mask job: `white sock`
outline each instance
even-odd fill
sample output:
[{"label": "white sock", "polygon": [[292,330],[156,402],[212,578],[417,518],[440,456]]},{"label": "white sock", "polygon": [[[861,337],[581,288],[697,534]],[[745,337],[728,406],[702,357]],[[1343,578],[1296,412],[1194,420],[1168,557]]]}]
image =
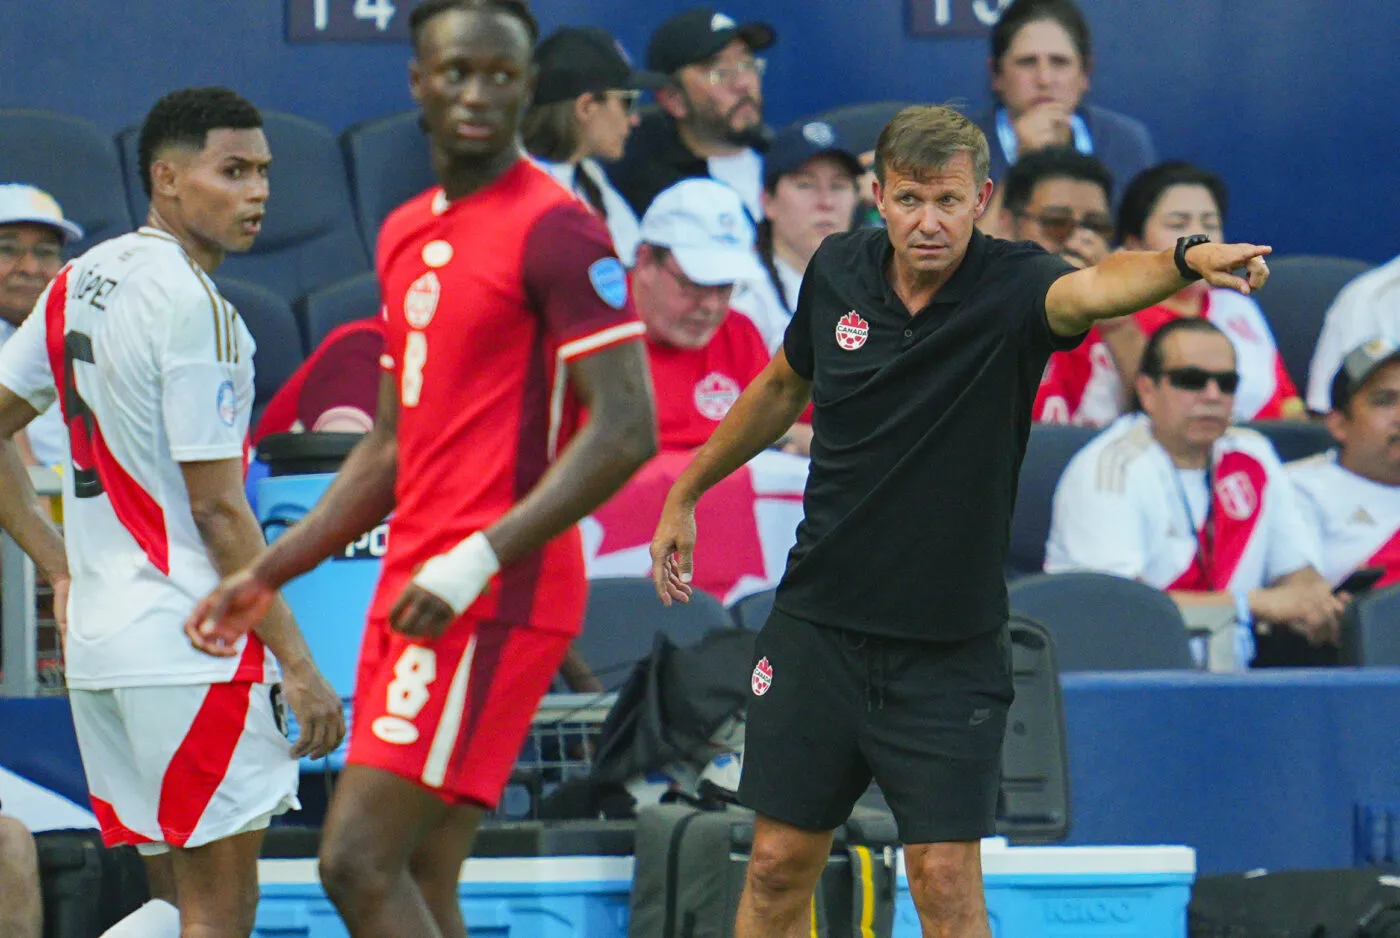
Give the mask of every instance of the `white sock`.
[{"label": "white sock", "polygon": [[180,934],[179,914],[177,908],[164,900],[156,899],[148,902],[102,934],[101,938],[179,938]]}]

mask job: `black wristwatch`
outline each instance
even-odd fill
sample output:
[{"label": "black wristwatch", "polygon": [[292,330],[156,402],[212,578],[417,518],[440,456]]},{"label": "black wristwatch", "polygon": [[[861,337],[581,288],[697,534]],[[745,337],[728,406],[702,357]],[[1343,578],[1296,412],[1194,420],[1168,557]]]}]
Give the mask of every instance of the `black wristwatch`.
[{"label": "black wristwatch", "polygon": [[1210,236],[1202,234],[1179,237],[1174,254],[1174,262],[1182,278],[1189,282],[1193,282],[1202,279],[1202,274],[1191,268],[1186,262],[1185,254],[1188,249],[1197,245],[1210,242]]}]

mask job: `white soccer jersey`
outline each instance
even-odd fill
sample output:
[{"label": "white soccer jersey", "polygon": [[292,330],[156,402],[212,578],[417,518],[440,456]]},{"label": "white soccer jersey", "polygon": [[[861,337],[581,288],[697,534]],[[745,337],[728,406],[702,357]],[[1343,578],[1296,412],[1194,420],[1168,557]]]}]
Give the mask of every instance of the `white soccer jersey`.
[{"label": "white soccer jersey", "polygon": [[1386,586],[1400,581],[1400,487],[1384,485],[1355,474],[1339,465],[1334,451],[1294,462],[1287,466],[1288,474],[1298,492],[1303,516],[1310,523],[1321,546],[1321,565],[1317,568],[1334,587],[1342,583],[1350,573],[1360,568],[1379,567],[1387,571],[1378,585]]},{"label": "white soccer jersey", "polygon": [[216,659],[194,650],[181,631],[195,602],[220,580],[196,529],[179,462],[241,458],[253,399],[253,340],[236,312],[172,236],[146,227],[101,244],[66,266],[45,291],[35,311],[0,351],[0,383],[42,410],[57,397],[69,430],[71,463],[63,473],[66,544],[72,580],[66,658],[67,684],[80,689],[277,679],[276,665],[256,638],[247,639],[240,658]]},{"label": "white soccer jersey", "polygon": [[1386,264],[1357,277],[1340,292],[1328,310],[1309,370],[1307,404],[1314,412],[1324,413],[1331,410],[1331,384],[1346,355],[1355,348],[1379,336],[1400,344],[1400,256]]},{"label": "white soccer jersey", "polygon": [[1208,484],[1206,470],[1180,471],[1152,435],[1148,417],[1135,413],[1120,418],[1071,459],[1056,489],[1045,567],[1047,572],[1100,571],[1143,581],[1157,588],[1199,591],[1254,589],[1318,561],[1315,544],[1297,506],[1295,494],[1271,445],[1259,433],[1233,428],[1215,445]]}]

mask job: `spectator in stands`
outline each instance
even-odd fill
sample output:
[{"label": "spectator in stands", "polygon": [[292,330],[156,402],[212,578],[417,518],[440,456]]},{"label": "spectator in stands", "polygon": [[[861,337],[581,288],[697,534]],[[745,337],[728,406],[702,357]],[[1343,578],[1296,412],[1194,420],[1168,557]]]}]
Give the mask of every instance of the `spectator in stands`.
[{"label": "spectator in stands", "polygon": [[[4,343],[31,312],[43,291],[62,266],[62,252],[65,244],[83,238],[83,229],[64,217],[61,207],[48,193],[29,185],[0,185],[0,344]],[[15,438],[26,465],[55,465],[63,460],[66,432],[59,406],[54,406],[45,411]]]},{"label": "spectator in stands", "polygon": [[[1131,387],[1145,339],[1166,323],[1181,318],[1204,317],[1219,326],[1235,346],[1241,381],[1234,399],[1234,418],[1242,421],[1303,417],[1305,408],[1288,374],[1263,311],[1252,297],[1236,292],[1213,289],[1199,280],[1157,305],[1133,315],[1131,326],[1117,331],[1110,346],[1126,386]],[[1125,192],[1119,212],[1118,235],[1124,249],[1157,250],[1174,245],[1181,236],[1202,235],[1220,242],[1228,206],[1228,194],[1222,178],[1188,163],[1172,161],[1148,169],[1132,181]]]},{"label": "spectator in stands", "polygon": [[377,315],[348,322],[331,331],[322,342],[278,391],[264,410],[252,435],[254,446],[269,434],[287,432],[334,432],[367,433],[373,423],[382,375],[379,361],[384,349],[384,329],[381,317]]},{"label": "spectator in stands", "polygon": [[1239,627],[1235,661],[1240,667],[1252,658],[1255,632],[1263,659],[1270,657],[1271,632],[1298,631],[1313,645],[1334,644],[1343,604],[1319,572],[1321,562],[1286,475],[1270,444],[1256,432],[1230,428],[1231,400],[1239,382],[1234,348],[1221,330],[1205,319],[1189,318],[1168,323],[1148,341],[1135,389],[1143,410],[1118,419],[1071,460],[1056,489],[1045,568],[1050,573],[1091,570],[1137,579],[1170,593],[1190,619],[1193,607],[1233,608]]},{"label": "spectator in stands", "polygon": [[1387,263],[1358,277],[1341,290],[1329,309],[1311,362],[1307,393],[1307,407],[1321,415],[1333,409],[1330,393],[1331,385],[1344,357],[1352,349],[1376,337],[1400,344],[1400,255]]},{"label": "spectator in stands", "polygon": [[710,8],[695,8],[672,17],[654,32],[648,48],[647,69],[669,76],[669,83],[655,94],[660,109],[645,116],[630,140],[623,159],[609,168],[613,181],[640,217],[658,193],[685,178],[710,176],[735,188],[753,220],[761,217],[762,157],[756,148],[764,145],[762,78],[765,61],[754,54],[773,45],[777,35],[769,24],[757,22],[740,23]]},{"label": "spectator in stands", "polygon": [[830,124],[847,149],[855,154],[862,170],[856,181],[858,201],[855,224],[859,227],[885,227],[885,221],[879,212],[875,192],[874,155],[880,133],[899,111],[908,106],[907,102],[885,101],[842,106],[823,113],[816,118]]},{"label": "spectator in stands", "polygon": [[631,280],[636,309],[646,329],[646,341],[656,402],[661,450],[691,449],[704,443],[744,389],[768,365],[769,351],[758,329],[748,317],[731,311],[729,303],[734,283],[764,276],[754,251],[755,231],[735,191],[711,179],[685,180],[659,194],[641,220],[642,241]]},{"label": "spectator in stands", "polygon": [[609,181],[598,160],[615,161],[621,157],[632,128],[639,122],[634,109],[642,89],[655,89],[665,82],[665,76],[633,71],[614,37],[597,27],[568,27],[557,30],[538,45],[534,57],[538,72],[536,90],[522,124],[522,138],[529,153],[566,188],[573,191],[605,220],[620,259],[629,267],[634,263],[639,234],[636,214]]},{"label": "spectator in stands", "polygon": [[766,276],[736,289],[731,305],[754,321],[771,351],[779,347],[795,308],[803,274],[812,255],[827,235],[851,230],[857,202],[856,179],[864,172],[855,154],[844,148],[833,126],[819,120],[793,124],[779,133],[765,158],[764,219],[758,225],[757,248]]},{"label": "spectator in stands", "polygon": [[[1094,158],[1067,147],[1051,147],[1027,154],[1010,169],[1004,181],[999,230],[1012,239],[1033,241],[1080,268],[1095,265],[1108,254],[1113,225],[1109,204],[1112,181],[1106,169]],[[1032,412],[1036,421],[1103,427],[1122,412],[1122,388],[1107,343],[1122,326],[1123,320],[1103,320],[1091,328],[1084,342],[1070,351],[1053,353],[1045,370]]]},{"label": "spectator in stands", "polygon": [[990,80],[997,106],[978,121],[991,146],[991,177],[999,183],[1009,167],[1030,152],[1054,146],[1070,146],[1082,153],[1094,155],[1108,170],[1119,186],[1112,200],[1116,205],[1123,183],[1157,160],[1148,128],[1133,118],[1083,102],[1091,81],[1092,57],[1090,30],[1084,16],[1072,0],[1015,0],[1003,13],[991,32]]},{"label": "spectator in stands", "polygon": [[8,938],[40,938],[42,930],[42,905],[38,861],[34,839],[24,824],[14,818],[0,815],[0,934]]},{"label": "spectator in stands", "polygon": [[1385,571],[1377,586],[1400,583],[1400,344],[1382,338],[1373,340],[1351,351],[1343,360],[1333,380],[1330,395],[1334,408],[1327,418],[1328,427],[1339,445],[1336,450],[1290,464],[1290,476],[1300,493],[1305,517],[1312,523],[1322,546],[1322,573],[1335,588],[1360,568],[1379,568]]}]

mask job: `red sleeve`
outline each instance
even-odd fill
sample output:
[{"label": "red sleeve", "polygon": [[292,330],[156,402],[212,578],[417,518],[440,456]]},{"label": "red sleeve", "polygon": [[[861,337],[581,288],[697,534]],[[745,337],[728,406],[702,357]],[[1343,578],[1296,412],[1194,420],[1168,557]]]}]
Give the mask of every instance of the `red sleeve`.
[{"label": "red sleeve", "polygon": [[1158,305],[1145,309],[1133,314],[1133,319],[1143,331],[1145,336],[1149,338],[1165,324],[1181,317],[1165,307]]},{"label": "red sleeve", "polygon": [[553,207],[536,220],[527,236],[522,273],[525,290],[533,307],[540,312],[565,361],[595,352],[620,342],[639,339],[644,332],[629,294],[626,270],[615,255],[606,226],[581,203],[571,201]]},{"label": "red sleeve", "polygon": [[339,335],[333,333],[322,345],[321,352],[308,371],[297,402],[297,416],[307,431],[313,430],[321,416],[332,409],[345,407],[358,409],[372,418],[376,414],[381,371],[378,361],[384,349],[384,333],[379,320],[375,318],[351,325],[356,326]]}]

